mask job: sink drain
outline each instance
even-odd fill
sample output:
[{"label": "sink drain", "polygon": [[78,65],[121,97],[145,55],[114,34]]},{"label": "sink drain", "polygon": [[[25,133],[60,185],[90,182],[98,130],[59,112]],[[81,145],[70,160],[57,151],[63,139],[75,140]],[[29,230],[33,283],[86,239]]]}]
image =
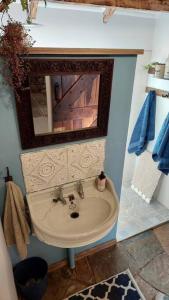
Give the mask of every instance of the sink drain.
[{"label": "sink drain", "polygon": [[79,213],[77,212],[73,212],[70,214],[71,218],[75,218],[74,219],[79,217]]}]

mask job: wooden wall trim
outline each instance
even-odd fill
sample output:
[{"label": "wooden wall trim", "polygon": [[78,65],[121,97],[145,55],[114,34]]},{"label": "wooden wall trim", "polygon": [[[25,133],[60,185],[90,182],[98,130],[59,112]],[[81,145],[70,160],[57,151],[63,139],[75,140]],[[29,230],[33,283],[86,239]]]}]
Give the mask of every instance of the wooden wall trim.
[{"label": "wooden wall trim", "polygon": [[[67,3],[86,4],[91,4],[105,6],[111,6],[116,7],[129,8],[145,10],[156,11],[169,11],[169,1],[157,0],[66,0]],[[65,3],[66,2],[58,1],[61,3]]]},{"label": "wooden wall trim", "polygon": [[[96,253],[100,251],[108,248],[111,247],[115,246],[117,242],[116,240],[112,240],[105,243],[101,244],[89,249],[84,251],[80,253],[75,256],[75,261],[77,261],[88,256]],[[65,260],[62,260],[53,264],[49,265],[48,273],[50,273],[54,272],[59,269],[63,267],[68,266],[68,262],[67,259],[63,259]]]},{"label": "wooden wall trim", "polygon": [[29,54],[36,55],[44,54],[53,55],[139,55],[144,54],[144,50],[142,49],[103,49],[99,48],[95,49],[89,48],[48,48],[38,47],[34,47],[29,49]]},{"label": "wooden wall trim", "polygon": [[[104,6],[111,6],[116,7],[129,8],[145,10],[156,11],[169,11],[169,1],[159,0],[68,0],[64,1],[59,1],[59,3],[67,4],[66,3],[85,4],[90,4]],[[4,8],[4,5],[2,0],[0,3],[0,11],[1,13]],[[9,4],[13,1],[11,0],[6,0],[7,4]],[[58,3],[58,1],[55,2]]]}]

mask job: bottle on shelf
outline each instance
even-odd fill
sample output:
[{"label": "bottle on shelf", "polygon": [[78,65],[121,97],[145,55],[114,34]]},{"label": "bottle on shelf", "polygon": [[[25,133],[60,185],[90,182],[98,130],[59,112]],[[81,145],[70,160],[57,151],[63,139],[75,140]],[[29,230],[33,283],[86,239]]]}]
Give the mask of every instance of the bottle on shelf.
[{"label": "bottle on shelf", "polygon": [[166,58],[165,67],[164,78],[167,79],[169,79],[169,55],[167,59]]},{"label": "bottle on shelf", "polygon": [[155,77],[158,78],[164,78],[165,64],[163,64],[159,63],[155,65]]}]

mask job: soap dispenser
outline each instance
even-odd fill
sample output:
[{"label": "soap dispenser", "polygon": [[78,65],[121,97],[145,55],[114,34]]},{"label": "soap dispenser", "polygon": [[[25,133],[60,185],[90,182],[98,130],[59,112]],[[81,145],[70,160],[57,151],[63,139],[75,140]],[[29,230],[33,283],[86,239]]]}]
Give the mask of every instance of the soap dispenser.
[{"label": "soap dispenser", "polygon": [[101,172],[97,179],[97,189],[102,192],[102,190],[103,192],[106,186],[106,177],[103,171],[101,171]]}]

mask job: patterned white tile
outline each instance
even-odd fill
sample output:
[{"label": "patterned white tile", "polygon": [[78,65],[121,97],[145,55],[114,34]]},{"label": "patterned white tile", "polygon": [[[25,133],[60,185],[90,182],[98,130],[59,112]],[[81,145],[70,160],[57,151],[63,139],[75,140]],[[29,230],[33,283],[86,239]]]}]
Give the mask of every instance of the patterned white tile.
[{"label": "patterned white tile", "polygon": [[105,140],[99,140],[92,142],[73,145],[68,148],[68,162],[69,180],[70,182],[75,180],[82,179],[98,175],[100,171],[104,169],[105,149]]},{"label": "patterned white tile", "polygon": [[70,146],[65,147],[61,147],[53,149],[46,149],[46,150],[21,154],[22,169],[27,193],[33,192],[52,187],[56,186],[81,179],[98,175],[100,171],[104,169],[105,147],[105,140],[98,140],[86,143],[78,144],[74,144]]},{"label": "patterned white tile", "polygon": [[62,184],[66,183],[68,181],[67,158],[67,148],[58,148],[56,149],[52,149],[48,150],[29,153],[23,154],[21,155],[22,167],[26,188],[27,192],[32,192],[44,189]]}]

